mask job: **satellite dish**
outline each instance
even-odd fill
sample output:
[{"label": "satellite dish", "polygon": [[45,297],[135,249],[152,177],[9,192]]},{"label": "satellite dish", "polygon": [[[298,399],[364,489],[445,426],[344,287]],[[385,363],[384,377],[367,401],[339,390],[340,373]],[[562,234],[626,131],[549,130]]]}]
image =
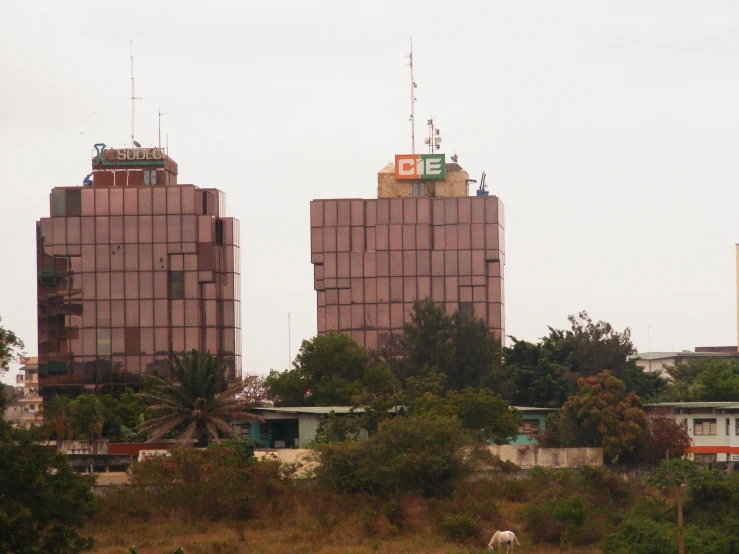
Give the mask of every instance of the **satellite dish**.
[{"label": "satellite dish", "polygon": [[134,140],[133,142],[134,146],[137,146],[135,147],[139,148],[141,147],[140,143]]}]

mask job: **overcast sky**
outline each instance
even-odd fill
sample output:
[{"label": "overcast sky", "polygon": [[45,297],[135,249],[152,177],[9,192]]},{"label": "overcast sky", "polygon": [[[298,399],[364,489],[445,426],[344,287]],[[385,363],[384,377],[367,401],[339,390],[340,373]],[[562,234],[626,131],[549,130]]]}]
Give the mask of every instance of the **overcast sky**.
[{"label": "overcast sky", "polygon": [[51,187],[79,185],[89,170],[93,143],[123,146],[131,142],[129,40],[134,40],[136,91],[136,139],[145,146],[157,145],[157,111],[165,112],[161,130],[180,169],[179,182],[218,188],[227,193],[227,213],[241,220],[244,372],[262,374],[288,366],[288,311],[292,314],[292,353],[317,330],[309,240],[309,201],[315,198],[376,197],[376,173],[396,154],[410,151],[408,49],[413,35],[419,123],[432,114],[441,130],[447,156],[455,152],[473,179],[486,170],[490,193],[500,196],[506,207],[506,333],[534,341],[551,326],[565,327],[567,315],[584,309],[620,328],[630,326],[640,352],[737,344],[735,245],[739,240],[739,2],[636,1],[372,1],[96,2],[70,1],[3,2],[0,9],[0,223],[3,266],[0,301],[1,323],[25,339],[29,354],[36,354],[35,220],[48,215]]}]

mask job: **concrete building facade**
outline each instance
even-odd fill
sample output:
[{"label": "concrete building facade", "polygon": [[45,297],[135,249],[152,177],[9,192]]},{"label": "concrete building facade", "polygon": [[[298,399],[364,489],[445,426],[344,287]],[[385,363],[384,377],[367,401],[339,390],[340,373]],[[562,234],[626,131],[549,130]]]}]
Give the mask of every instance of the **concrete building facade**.
[{"label": "concrete building facade", "polygon": [[433,181],[407,181],[398,179],[393,164],[378,172],[378,199],[329,199],[312,201],[310,208],[311,230],[311,260],[314,266],[314,288],[317,293],[317,326],[319,336],[333,331],[349,334],[360,344],[373,349],[391,346],[401,333],[414,301],[429,298],[451,313],[458,311],[472,314],[485,321],[489,329],[504,340],[504,218],[502,202],[495,196],[467,196],[468,174],[457,164],[445,164],[445,179]]},{"label": "concrete building facade", "polygon": [[51,191],[50,216],[37,221],[38,360],[39,382],[45,399],[56,392],[73,395],[85,391],[119,392],[140,385],[143,376],[157,368],[161,375],[168,375],[168,356],[193,349],[210,352],[230,361],[229,380],[240,379],[241,367],[239,221],[225,216],[225,194],[216,189],[177,184],[177,165],[160,149],[106,149],[104,145],[96,145],[97,155],[92,161],[92,172],[82,187],[57,187]]},{"label": "concrete building facade", "polygon": [[705,463],[720,462],[739,462],[739,402],[665,402],[646,404],[645,409],[649,415],[675,418],[676,422],[685,426],[693,443],[689,450],[690,456],[693,460]]}]

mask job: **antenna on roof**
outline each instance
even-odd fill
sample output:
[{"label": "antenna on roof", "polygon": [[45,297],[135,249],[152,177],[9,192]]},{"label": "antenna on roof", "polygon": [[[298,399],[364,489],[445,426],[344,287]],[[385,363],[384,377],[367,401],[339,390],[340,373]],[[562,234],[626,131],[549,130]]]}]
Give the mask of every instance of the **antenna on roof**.
[{"label": "antenna on roof", "polygon": [[134,146],[137,146],[134,139],[135,131],[135,101],[142,98],[135,97],[134,86],[134,63],[133,54],[132,39],[130,42],[130,52],[131,74],[131,130],[131,140]]},{"label": "antenna on roof", "polygon": [[170,115],[169,113],[165,113],[161,112],[161,108],[158,113],[158,146],[160,151],[162,149],[161,138],[161,116],[164,115]]},{"label": "antenna on roof", "polygon": [[415,101],[416,103],[415,90],[418,87],[414,80],[413,61],[412,38],[411,36],[410,41],[410,47],[409,62],[410,70],[411,92],[411,113],[410,118],[412,129],[412,153],[415,154]]},{"label": "antenna on roof", "polygon": [[436,128],[432,117],[427,122],[429,130],[429,138],[424,139],[424,143],[429,146],[429,153],[433,153],[435,150],[439,150],[442,139],[440,135],[440,129]]}]

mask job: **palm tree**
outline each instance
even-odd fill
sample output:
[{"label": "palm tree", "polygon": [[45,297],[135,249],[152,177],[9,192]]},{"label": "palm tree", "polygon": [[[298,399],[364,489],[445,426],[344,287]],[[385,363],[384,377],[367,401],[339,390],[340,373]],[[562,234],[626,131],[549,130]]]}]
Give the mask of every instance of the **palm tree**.
[{"label": "palm tree", "polygon": [[195,436],[205,442],[219,442],[219,431],[226,436],[235,437],[235,433],[227,421],[232,420],[266,422],[261,418],[247,411],[250,406],[242,394],[244,386],[243,382],[232,385],[222,392],[227,367],[208,352],[200,353],[195,349],[188,353],[183,353],[182,359],[174,355],[169,362],[172,370],[173,383],[165,381],[157,377],[152,377],[153,390],[139,394],[153,403],[148,409],[155,417],[138,426],[138,430],[149,433],[148,442],[152,442],[173,431],[179,431],[178,441],[186,442]]}]

